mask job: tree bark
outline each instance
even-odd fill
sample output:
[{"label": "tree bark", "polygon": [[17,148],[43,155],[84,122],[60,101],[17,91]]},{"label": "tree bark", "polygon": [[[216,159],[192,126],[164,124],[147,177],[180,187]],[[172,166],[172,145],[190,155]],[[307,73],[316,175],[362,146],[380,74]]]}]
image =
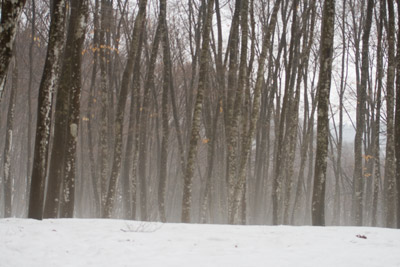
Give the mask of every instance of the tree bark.
[{"label": "tree bark", "polygon": [[395,145],[396,167],[396,179],[397,193],[396,191],[397,199],[397,210],[396,208],[397,216],[397,228],[400,228],[400,62],[399,64],[400,56],[400,0],[397,0],[397,4],[398,10],[397,9],[398,21],[397,44],[397,49],[396,82],[396,97],[395,120]]},{"label": "tree bark", "polygon": [[[11,217],[12,213],[13,182],[11,174],[11,153],[13,149],[13,138],[14,118],[16,99],[17,92],[18,86],[18,72],[17,59],[15,54],[14,57],[12,76],[12,83],[9,103],[7,116],[6,135],[5,139],[4,162],[4,183],[3,187],[4,191],[4,217]],[[14,53],[17,51],[14,47]]]},{"label": "tree bark", "polygon": [[[63,73],[70,73],[69,79],[69,83],[63,83],[68,80],[63,80],[59,87],[69,87],[69,91],[68,100],[69,98],[68,119],[67,126],[65,130],[66,134],[66,142],[65,159],[62,186],[62,199],[60,207],[60,217],[67,218],[72,218],[74,214],[75,191],[76,175],[76,153],[80,121],[80,113],[81,83],[81,59],[86,30],[88,2],[87,0],[73,0],[71,3],[71,13],[66,44],[66,50],[70,50],[71,58],[64,58]],[[69,71],[65,70],[69,67]]]},{"label": "tree bark", "polygon": [[320,70],[318,84],[317,88],[318,100],[317,138],[317,142],[314,180],[312,200],[312,225],[325,226],[325,189],[326,179],[327,157],[328,147],[329,125],[329,98],[331,83],[331,77],[333,50],[334,27],[335,5],[335,0],[325,0],[324,3],[322,18],[320,54]]},{"label": "tree bark", "polygon": [[26,0],[18,0],[14,1],[6,1],[2,2],[1,14],[0,29],[0,103],[2,98],[3,93],[9,64],[12,57],[14,44],[18,23],[24,7]]},{"label": "tree bark", "polygon": [[243,138],[242,147],[241,161],[239,167],[238,179],[234,186],[233,200],[233,204],[230,220],[232,222],[236,221],[239,211],[239,206],[243,196],[243,192],[245,184],[246,176],[245,169],[251,147],[251,141],[252,141],[256,126],[256,122],[259,116],[260,106],[260,102],[261,90],[263,82],[264,76],[265,61],[268,53],[271,42],[271,37],[276,25],[277,19],[277,14],[280,6],[281,0],[277,0],[274,5],[270,20],[268,27],[266,27],[262,45],[262,50],[259,58],[256,82],[254,90],[253,106],[252,108],[250,121],[249,125],[249,129],[246,136]]},{"label": "tree bark", "polygon": [[172,62],[170,52],[170,47],[169,40],[167,23],[166,18],[166,0],[160,0],[160,21],[162,24],[163,56],[164,62],[163,87],[162,96],[162,141],[161,145],[160,166],[159,178],[158,193],[158,200],[160,219],[162,222],[166,222],[165,200],[168,169],[167,167],[168,153],[169,130],[168,101],[168,97],[171,84],[172,80]]},{"label": "tree bark", "polygon": [[374,137],[375,138],[373,150],[374,168],[373,193],[372,199],[371,226],[377,226],[378,198],[380,181],[381,181],[380,153],[380,145],[379,138],[381,114],[381,106],[382,102],[381,97],[383,84],[382,83],[384,70],[383,69],[382,44],[383,46],[383,26],[385,18],[385,0],[380,0],[379,17],[379,21],[377,27],[377,57],[376,77],[377,83],[376,110],[375,119],[373,127]]},{"label": "tree bark", "polygon": [[354,144],[354,148],[355,164],[353,178],[353,216],[354,224],[361,227],[363,220],[363,182],[364,178],[363,174],[362,151],[362,139],[364,130],[365,108],[367,85],[369,62],[369,39],[372,21],[372,13],[374,5],[374,0],[368,0],[367,9],[367,15],[363,31],[362,44],[362,52],[361,79],[360,83],[357,87],[357,95],[356,132]]},{"label": "tree bark", "polygon": [[206,9],[207,10],[205,22],[203,26],[202,44],[200,58],[199,75],[199,79],[196,100],[192,120],[189,150],[187,156],[183,189],[182,209],[181,220],[185,223],[189,223],[191,219],[190,216],[191,212],[192,192],[192,186],[193,180],[195,159],[197,152],[197,144],[199,139],[200,119],[203,105],[203,101],[208,69],[208,59],[210,36],[213,12],[214,0],[209,0]]},{"label": "tree bark", "polygon": [[38,112],[34,153],[29,203],[28,218],[42,219],[43,215],[44,188],[46,181],[50,135],[50,131],[52,104],[53,92],[55,91],[59,77],[59,60],[62,52],[64,37],[65,12],[66,0],[55,0],[50,27],[48,47],[43,74],[39,89]]},{"label": "tree bark", "polygon": [[119,178],[121,164],[122,148],[122,131],[124,118],[125,108],[128,92],[130,82],[130,78],[137,53],[137,50],[139,42],[139,37],[144,25],[146,14],[146,10],[147,0],[143,0],[139,2],[139,10],[135,21],[128,59],[122,78],[120,93],[117,106],[117,110],[115,122],[115,132],[114,157],[111,174],[109,181],[108,190],[103,213],[103,218],[110,218],[113,210],[116,194],[117,179]]},{"label": "tree bark", "polygon": [[385,218],[387,227],[396,227],[396,201],[395,166],[394,120],[394,82],[396,65],[395,50],[395,22],[394,5],[393,0],[388,0],[388,27],[387,31],[388,45],[388,62],[386,94],[387,118],[387,128],[386,156],[384,180],[385,190]]}]

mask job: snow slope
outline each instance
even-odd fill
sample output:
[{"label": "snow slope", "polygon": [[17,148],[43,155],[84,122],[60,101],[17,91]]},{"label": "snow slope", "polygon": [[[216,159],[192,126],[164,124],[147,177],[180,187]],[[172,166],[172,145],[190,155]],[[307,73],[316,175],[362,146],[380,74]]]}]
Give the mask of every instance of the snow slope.
[{"label": "snow slope", "polygon": [[0,219],[0,266],[114,266],[175,266],[216,266],[243,267],[259,266],[400,266],[400,230],[377,228],[355,227],[325,227],[255,226],[203,225],[147,223],[133,221],[90,219],[65,219],[40,221],[24,219]]}]

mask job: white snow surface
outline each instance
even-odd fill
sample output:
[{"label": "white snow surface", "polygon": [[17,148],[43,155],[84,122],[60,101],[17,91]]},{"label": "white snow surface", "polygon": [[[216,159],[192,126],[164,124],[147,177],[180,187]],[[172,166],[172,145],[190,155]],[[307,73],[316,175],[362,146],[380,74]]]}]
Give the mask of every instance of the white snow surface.
[{"label": "white snow surface", "polygon": [[360,227],[258,226],[209,225],[189,224],[167,224],[148,222],[96,219],[60,219],[39,221],[35,220],[9,218],[11,219],[0,219],[0,266],[108,266],[174,266],[188,266],[193,267],[202,266],[227,266],[231,267],[274,266],[400,266],[400,230],[392,229]]}]

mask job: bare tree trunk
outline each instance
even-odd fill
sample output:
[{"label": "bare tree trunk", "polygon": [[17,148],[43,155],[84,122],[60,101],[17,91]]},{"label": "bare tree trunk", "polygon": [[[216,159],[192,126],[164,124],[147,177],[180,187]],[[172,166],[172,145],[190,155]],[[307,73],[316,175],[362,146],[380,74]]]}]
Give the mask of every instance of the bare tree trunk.
[{"label": "bare tree trunk", "polygon": [[93,24],[94,28],[93,41],[93,64],[89,96],[87,108],[87,132],[89,156],[90,167],[91,181],[92,186],[93,190],[93,198],[95,207],[94,210],[94,216],[99,218],[101,211],[101,201],[99,187],[99,181],[96,169],[97,165],[96,164],[94,152],[93,122],[95,121],[95,111],[93,105],[96,100],[95,92],[97,72],[98,68],[100,43],[99,42],[99,0],[95,0],[95,9],[93,13]]},{"label": "bare tree trunk", "polygon": [[329,98],[331,83],[331,75],[333,51],[334,25],[335,9],[335,0],[325,0],[324,3],[322,18],[320,54],[320,68],[319,79],[317,88],[318,102],[317,138],[317,143],[314,180],[312,202],[312,224],[321,226],[325,225],[325,193],[327,158],[328,147],[329,125]]},{"label": "bare tree trunk", "polygon": [[[314,41],[314,34],[316,14],[316,8],[315,1],[312,1],[307,8],[306,16],[306,20],[304,23],[304,28],[305,34],[304,45],[307,43],[306,47],[304,47],[301,64],[304,65],[300,69],[298,75],[303,78],[304,82],[304,107],[303,130],[302,145],[300,149],[300,167],[298,175],[297,184],[291,219],[291,223],[294,224],[295,220],[296,213],[300,208],[300,199],[302,190],[304,187],[304,173],[307,156],[309,145],[310,140],[309,135],[313,126],[313,121],[310,119],[314,117],[316,107],[315,103],[317,102],[313,100],[313,104],[315,104],[311,106],[311,111],[309,111],[308,91],[308,70],[310,54],[312,45]],[[300,86],[300,81],[298,81],[297,86]],[[309,25],[309,29],[308,30],[307,25]],[[314,97],[312,94],[312,98]]]},{"label": "bare tree trunk", "polygon": [[32,163],[32,114],[33,116],[32,109],[32,96],[33,84],[32,86],[33,80],[33,70],[34,62],[33,55],[35,43],[36,25],[36,7],[35,0],[32,0],[32,18],[31,25],[32,23],[31,36],[31,41],[29,49],[29,75],[28,98],[28,109],[27,138],[27,158],[26,181],[26,197],[29,191],[30,178],[29,178],[31,173]]},{"label": "bare tree trunk", "polygon": [[372,21],[372,13],[374,4],[373,0],[368,0],[366,21],[363,29],[362,46],[362,56],[361,77],[361,81],[357,88],[357,107],[356,130],[354,145],[354,149],[355,163],[353,179],[353,214],[354,224],[361,227],[363,220],[363,205],[362,207],[363,199],[363,182],[364,178],[363,174],[362,153],[362,138],[364,130],[365,108],[367,85],[369,62],[369,39]]},{"label": "bare tree trunk", "polygon": [[[139,151],[139,160],[138,169],[140,192],[140,202],[141,220],[145,221],[149,219],[147,213],[147,192],[148,188],[146,184],[148,179],[146,172],[147,165],[148,147],[147,149],[148,141],[148,134],[147,130],[149,118],[148,116],[150,113],[150,90],[154,85],[154,78],[155,66],[158,53],[159,44],[161,40],[162,36],[163,26],[162,18],[160,16],[152,46],[148,71],[144,89],[144,93],[143,102],[141,108],[140,118]],[[163,12],[166,10],[159,10]]]},{"label": "bare tree trunk", "polygon": [[139,36],[144,26],[146,11],[147,0],[143,0],[139,2],[139,10],[135,22],[128,60],[123,74],[119,98],[118,101],[116,118],[115,123],[116,138],[114,146],[114,157],[111,175],[109,180],[108,191],[104,208],[103,215],[104,218],[110,218],[113,211],[116,194],[117,179],[119,178],[122,152],[122,132],[126,102],[127,98],[131,74],[133,70],[133,67],[137,53],[137,49],[139,44]]},{"label": "bare tree trunk", "polygon": [[56,97],[55,105],[53,142],[52,143],[47,186],[46,187],[46,196],[43,217],[46,218],[54,218],[58,217],[60,200],[61,187],[64,174],[64,169],[66,145],[68,122],[69,94],[69,85],[71,81],[71,73],[72,69],[70,60],[73,55],[72,52],[72,39],[69,44],[66,45],[62,62],[62,67]]},{"label": "bare tree trunk", "polygon": [[334,225],[340,225],[341,204],[340,201],[340,186],[342,163],[342,157],[343,135],[343,108],[344,108],[343,104],[345,88],[345,73],[346,65],[345,67],[346,59],[345,61],[346,55],[346,38],[345,36],[346,0],[343,0],[342,5],[343,10],[342,13],[342,53],[341,76],[339,96],[339,125],[337,145],[337,158],[336,167],[337,171],[335,175],[335,189],[334,210],[333,214],[334,220]]},{"label": "bare tree trunk", "polygon": [[[231,119],[228,122],[230,130],[228,140],[229,144],[228,151],[228,166],[229,180],[229,207],[228,211],[229,219],[229,223],[234,224],[234,217],[232,213],[233,209],[233,200],[234,186],[238,180],[237,175],[237,157],[241,157],[242,155],[239,156],[238,146],[240,133],[239,132],[239,124],[241,116],[246,116],[246,114],[242,114],[243,102],[245,87],[247,83],[246,81],[247,77],[247,55],[248,33],[248,15],[249,5],[247,0],[241,0],[240,9],[241,13],[240,16],[241,34],[242,38],[241,43],[241,47],[239,71],[239,77],[236,88],[236,91],[233,96],[235,100],[232,108],[233,112]],[[247,129],[243,129],[245,132]]]},{"label": "bare tree trunk", "polygon": [[30,196],[28,218],[42,219],[43,215],[44,189],[46,178],[48,163],[48,158],[50,135],[50,131],[52,104],[53,93],[57,85],[59,77],[59,60],[62,52],[64,37],[65,11],[66,0],[55,0],[50,27],[48,49],[41,83],[39,88],[38,113],[35,146],[34,152],[32,176],[30,192]]},{"label": "bare tree trunk", "polygon": [[[7,116],[6,135],[5,139],[4,162],[4,183],[3,187],[4,193],[4,217],[11,217],[12,213],[13,184],[13,180],[11,174],[11,154],[13,147],[13,138],[14,118],[16,99],[17,92],[18,86],[18,69],[16,56],[14,56],[13,64],[12,79],[12,84],[9,103]],[[14,47],[14,53],[16,53],[16,49]]]},{"label": "bare tree trunk", "polygon": [[109,130],[111,127],[111,120],[109,115],[114,107],[109,96],[110,85],[111,81],[107,82],[107,57],[106,32],[110,30],[107,17],[108,14],[107,9],[110,4],[110,0],[101,0],[100,17],[100,22],[99,43],[100,47],[99,52],[100,77],[101,113],[100,117],[101,123],[100,135],[99,140],[100,144],[100,185],[101,207],[101,212],[103,212],[105,208],[108,188],[107,188],[109,181],[109,171],[110,149],[112,142],[108,136]]},{"label": "bare tree trunk", "polygon": [[377,52],[376,77],[377,85],[376,108],[376,112],[375,119],[373,127],[374,134],[373,135],[375,139],[374,144],[373,152],[374,164],[374,169],[373,192],[372,200],[371,225],[373,226],[377,226],[378,197],[379,191],[379,187],[381,179],[380,156],[380,147],[379,138],[381,110],[381,97],[382,91],[383,69],[382,44],[383,46],[383,26],[385,18],[385,0],[380,0],[379,17],[379,21],[377,27]]},{"label": "bare tree trunk", "polygon": [[214,0],[209,0],[206,9],[207,10],[205,24],[204,22],[203,29],[202,44],[200,57],[199,78],[198,87],[195,105],[192,120],[190,143],[188,154],[187,156],[185,172],[184,178],[182,206],[182,211],[181,218],[182,222],[189,223],[190,219],[192,196],[192,188],[195,160],[197,152],[197,143],[199,139],[200,121],[201,115],[208,68],[208,59],[210,36],[213,12]]},{"label": "bare tree trunk", "polygon": [[395,50],[395,22],[394,5],[393,0],[388,0],[388,32],[387,36],[388,40],[388,59],[387,82],[386,90],[387,92],[386,98],[387,106],[387,131],[386,154],[386,159],[384,179],[385,185],[385,218],[387,227],[396,227],[396,201],[395,168],[395,159],[394,126],[394,82],[396,65]]},{"label": "bare tree trunk", "polygon": [[[74,214],[75,191],[76,171],[76,153],[78,138],[80,118],[81,79],[81,59],[86,30],[88,2],[87,0],[73,0],[71,3],[71,13],[66,44],[66,50],[71,49],[71,58],[66,59],[64,63],[63,72],[65,71],[70,74],[70,80],[69,84],[64,84],[60,83],[60,88],[67,85],[69,88],[69,95],[68,122],[66,130],[66,144],[64,169],[64,173],[62,187],[62,199],[60,207],[60,217],[68,218],[72,218]],[[70,69],[70,71],[66,71],[65,67]]]},{"label": "bare tree trunk", "polygon": [[24,7],[26,0],[17,0],[13,1],[6,1],[2,2],[1,14],[0,29],[0,103],[2,98],[5,85],[8,67],[13,54],[12,51],[17,29],[18,23]]},{"label": "bare tree trunk", "polygon": [[[131,103],[130,112],[129,132],[131,136],[128,137],[127,146],[127,154],[125,158],[127,170],[126,169],[127,179],[130,184],[125,186],[129,186],[130,198],[126,201],[130,201],[130,210],[128,211],[127,218],[136,219],[137,186],[137,166],[139,145],[140,109],[140,78],[141,70],[140,61],[141,59],[144,31],[140,32],[138,50],[136,57],[134,65],[132,81],[132,95],[133,99]],[[133,151],[131,156],[128,155],[129,149],[132,149]]]},{"label": "bare tree trunk", "polygon": [[169,132],[168,99],[169,91],[171,86],[172,80],[172,62],[170,52],[170,47],[168,34],[168,30],[166,18],[166,0],[160,0],[160,23],[162,23],[163,50],[164,66],[163,84],[162,99],[162,137],[160,161],[160,171],[159,176],[158,195],[158,199],[160,218],[162,222],[166,222],[165,200],[168,169],[167,170],[168,150]]},{"label": "bare tree trunk", "polygon": [[395,120],[395,147],[396,165],[396,169],[397,201],[397,228],[400,228],[400,62],[399,64],[400,56],[400,0],[397,0],[397,4],[398,10],[397,9],[398,21],[397,44],[397,56],[396,75],[396,97]]},{"label": "bare tree trunk", "polygon": [[[226,112],[224,113],[225,117],[226,131],[225,129],[227,144],[227,162],[226,179],[228,183],[228,217],[232,212],[232,200],[234,188],[235,178],[237,174],[238,140],[238,118],[234,119],[235,100],[235,96],[238,90],[243,90],[243,88],[239,89],[237,83],[238,58],[239,50],[238,52],[239,36],[239,25],[241,5],[241,0],[235,0],[235,10],[233,15],[229,38],[229,44],[228,48],[229,54],[229,60],[228,83],[226,97]],[[242,107],[236,107],[237,111]],[[246,51],[242,51],[247,53],[247,45],[246,47]],[[247,42],[247,37],[245,41]]]},{"label": "bare tree trunk", "polygon": [[246,175],[245,171],[247,162],[251,147],[251,141],[252,141],[256,126],[256,122],[259,116],[260,106],[260,98],[264,75],[265,62],[269,49],[271,42],[271,37],[276,25],[277,19],[277,14],[280,6],[281,0],[277,0],[274,5],[269,24],[265,31],[264,38],[263,36],[262,50],[259,58],[256,82],[254,90],[253,106],[252,108],[249,129],[246,136],[243,138],[242,147],[241,161],[239,167],[238,179],[234,186],[233,201],[232,213],[229,219],[231,223],[236,222],[239,211],[239,206],[241,202],[246,179]]}]

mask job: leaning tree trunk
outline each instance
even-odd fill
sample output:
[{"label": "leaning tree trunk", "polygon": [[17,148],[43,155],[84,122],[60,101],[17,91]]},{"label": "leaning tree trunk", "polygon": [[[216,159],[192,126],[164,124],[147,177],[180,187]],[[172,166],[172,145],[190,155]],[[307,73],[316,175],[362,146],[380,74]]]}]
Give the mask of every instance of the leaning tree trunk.
[{"label": "leaning tree trunk", "polygon": [[139,36],[143,27],[146,14],[146,10],[147,0],[143,0],[139,2],[139,10],[135,21],[128,59],[125,69],[123,73],[121,86],[115,122],[115,134],[114,157],[111,174],[109,181],[107,196],[102,217],[107,218],[111,217],[116,195],[117,180],[119,176],[121,167],[122,147],[122,132],[126,102],[128,94],[128,90],[135,60],[139,43]]},{"label": "leaning tree trunk", "polygon": [[69,86],[69,94],[68,123],[66,129],[66,144],[64,169],[64,173],[62,185],[62,195],[60,209],[60,217],[69,218],[73,217],[74,210],[76,171],[76,150],[77,146],[80,117],[81,77],[81,60],[87,20],[88,2],[87,0],[73,0],[71,3],[71,13],[66,46],[67,50],[71,49],[71,58],[65,58],[63,70],[64,72],[65,68],[70,68],[70,80],[68,84],[60,84],[60,88]]},{"label": "leaning tree trunk", "polygon": [[48,49],[43,74],[39,89],[38,110],[37,126],[33,162],[32,176],[30,192],[28,218],[42,219],[43,215],[44,187],[46,180],[50,135],[50,131],[52,104],[53,93],[56,89],[59,76],[59,61],[63,46],[64,36],[65,12],[66,0],[55,0],[50,27]]},{"label": "leaning tree trunk", "polygon": [[320,55],[320,68],[319,79],[317,88],[318,100],[317,138],[317,142],[314,180],[312,200],[312,224],[321,226],[325,225],[325,189],[326,179],[327,157],[328,147],[329,125],[329,98],[331,83],[331,77],[333,50],[334,27],[335,5],[335,0],[325,0],[323,9],[321,34]]},{"label": "leaning tree trunk", "polygon": [[200,121],[201,114],[208,69],[208,55],[209,51],[210,35],[212,20],[214,0],[209,0],[206,8],[207,12],[206,16],[206,20],[203,27],[203,34],[202,38],[203,40],[201,50],[200,59],[199,76],[198,87],[195,105],[192,120],[190,143],[189,149],[186,162],[187,162],[185,170],[183,190],[182,209],[181,220],[186,223],[190,222],[192,195],[192,186],[193,180],[195,159],[197,152],[197,144],[199,139]]},{"label": "leaning tree trunk", "polygon": [[18,22],[23,10],[26,0],[16,0],[12,1],[2,1],[0,28],[0,101],[1,101],[5,85],[6,77],[9,64],[12,57],[12,51],[14,44]]}]

